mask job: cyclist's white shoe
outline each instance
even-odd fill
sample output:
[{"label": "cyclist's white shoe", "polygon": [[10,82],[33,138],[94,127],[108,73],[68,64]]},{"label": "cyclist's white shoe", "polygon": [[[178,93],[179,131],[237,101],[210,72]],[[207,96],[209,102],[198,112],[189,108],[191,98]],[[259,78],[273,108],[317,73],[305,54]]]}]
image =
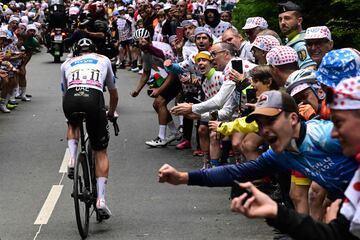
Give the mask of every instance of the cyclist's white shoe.
[{"label": "cyclist's white shoe", "polygon": [[97,199],[96,207],[100,216],[102,219],[106,219],[110,218],[110,217],[112,214],[110,210],[107,206],[105,202],[105,199],[101,198],[102,199]]},{"label": "cyclist's white shoe", "polygon": [[68,177],[69,179],[73,179],[74,177],[74,169],[75,161],[74,161],[70,159],[68,163],[67,172]]},{"label": "cyclist's white shoe", "polygon": [[146,141],[145,144],[152,147],[166,146],[168,142],[167,141],[166,139],[162,139],[159,137],[158,137],[154,139],[149,141]]}]

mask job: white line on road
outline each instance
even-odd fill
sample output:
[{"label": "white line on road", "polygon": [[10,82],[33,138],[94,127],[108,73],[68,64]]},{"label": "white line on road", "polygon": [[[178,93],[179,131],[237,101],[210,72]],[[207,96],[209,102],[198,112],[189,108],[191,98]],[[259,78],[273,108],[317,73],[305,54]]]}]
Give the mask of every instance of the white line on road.
[{"label": "white line on road", "polygon": [[69,150],[67,147],[63,158],[63,159],[62,163],[60,167],[59,173],[66,173],[67,171],[67,165],[70,158],[70,155]]},{"label": "white line on road", "polygon": [[34,224],[36,225],[47,224],[50,217],[53,211],[57,201],[60,195],[63,188],[63,185],[53,185],[51,190]]}]

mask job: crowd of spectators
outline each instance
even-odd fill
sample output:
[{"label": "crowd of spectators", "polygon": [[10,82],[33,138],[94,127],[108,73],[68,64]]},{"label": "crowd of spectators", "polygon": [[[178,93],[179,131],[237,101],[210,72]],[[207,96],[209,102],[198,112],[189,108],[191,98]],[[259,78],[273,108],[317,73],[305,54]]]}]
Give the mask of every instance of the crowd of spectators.
[{"label": "crowd of spectators", "polygon": [[[275,32],[263,16],[253,16],[246,19],[245,25],[239,30],[232,23],[232,11],[237,3],[231,0],[155,1],[138,0],[134,1],[64,1],[69,18],[80,21],[69,22],[68,29],[75,27],[81,34],[101,41],[109,33],[116,49],[116,67],[122,69],[117,77],[121,80],[121,71],[128,70],[141,75],[138,83],[130,94],[133,98],[138,96],[144,87],[148,86],[147,94],[153,98],[153,106],[158,116],[158,133],[155,138],[145,141],[149,147],[164,147],[175,141],[177,150],[193,149],[192,156],[201,156],[202,169],[182,173],[166,163],[159,171],[159,181],[174,184],[183,184],[213,187],[238,187],[233,181],[246,182],[240,187],[252,191],[233,198],[231,209],[250,217],[265,217],[270,225],[287,234],[283,239],[359,239],[358,174],[359,135],[360,83],[360,53],[352,47],[333,50],[334,45],[330,29],[326,26],[311,26],[303,29],[302,8],[290,1],[277,4],[280,33]],[[0,73],[2,87],[0,106],[2,112],[8,112],[16,103],[14,98],[30,101],[26,93],[25,66],[41,40],[40,29],[46,20],[47,1],[22,3],[10,2],[2,11],[2,28],[0,36],[2,66]],[[82,25],[89,14],[106,20],[108,26],[101,32]],[[174,100],[176,106],[169,109],[168,104]],[[178,121],[173,121],[173,116],[178,116]],[[258,188],[267,193],[270,197],[262,193]]]}]

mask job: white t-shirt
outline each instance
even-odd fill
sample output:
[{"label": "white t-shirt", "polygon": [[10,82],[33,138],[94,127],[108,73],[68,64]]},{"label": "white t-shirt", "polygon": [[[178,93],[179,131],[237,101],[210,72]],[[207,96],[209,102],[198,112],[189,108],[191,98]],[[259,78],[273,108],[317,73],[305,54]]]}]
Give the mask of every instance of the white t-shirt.
[{"label": "white t-shirt", "polygon": [[102,92],[105,82],[108,89],[115,89],[115,78],[112,69],[111,65],[111,61],[105,56],[93,53],[85,54],[84,55],[72,58],[64,62],[61,66],[61,81],[63,94],[65,94],[67,89],[78,87],[85,87],[94,89],[98,90]]}]

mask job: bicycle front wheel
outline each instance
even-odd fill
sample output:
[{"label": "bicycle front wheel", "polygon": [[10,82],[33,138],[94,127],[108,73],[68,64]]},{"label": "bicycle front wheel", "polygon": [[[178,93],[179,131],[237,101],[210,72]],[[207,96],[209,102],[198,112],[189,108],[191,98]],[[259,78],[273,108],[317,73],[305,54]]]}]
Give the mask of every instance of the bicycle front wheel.
[{"label": "bicycle front wheel", "polygon": [[92,202],[92,198],[90,186],[89,172],[89,168],[87,163],[86,154],[80,153],[75,167],[74,180],[73,191],[73,195],[75,208],[75,212],[77,224],[80,235],[83,239],[87,237],[88,233],[89,225],[90,209]]}]

